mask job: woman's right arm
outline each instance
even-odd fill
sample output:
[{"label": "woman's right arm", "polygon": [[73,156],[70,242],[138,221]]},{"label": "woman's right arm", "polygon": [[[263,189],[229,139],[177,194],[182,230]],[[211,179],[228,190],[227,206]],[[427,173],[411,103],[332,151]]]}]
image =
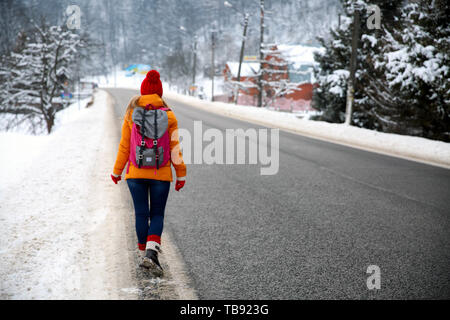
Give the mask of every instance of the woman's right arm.
[{"label": "woman's right arm", "polygon": [[[171,162],[174,167],[176,172],[177,180],[185,180],[186,172],[186,166],[184,162],[180,146],[178,132],[178,125],[177,120],[172,110],[168,112],[169,120],[169,127],[168,131],[170,139]],[[170,112],[170,116],[169,113]]]},{"label": "woman's right arm", "polygon": [[116,175],[121,175],[129,158],[130,150],[130,142],[131,130],[130,126],[128,122],[128,113],[123,122],[121,139],[116,160],[114,167],[113,173]]}]

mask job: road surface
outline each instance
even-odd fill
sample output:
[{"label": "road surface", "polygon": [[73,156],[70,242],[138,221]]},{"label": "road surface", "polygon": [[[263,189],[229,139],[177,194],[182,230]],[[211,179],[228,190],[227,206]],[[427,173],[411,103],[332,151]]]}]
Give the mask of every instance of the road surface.
[{"label": "road surface", "polygon": [[[450,170],[330,143],[280,131],[280,165],[278,174],[271,176],[260,176],[260,165],[189,165],[186,187],[179,193],[171,191],[166,212],[165,231],[169,232],[180,252],[200,299],[381,299],[450,298]],[[257,125],[205,112],[188,105],[168,100],[178,119],[179,127],[193,132],[194,120],[201,120],[204,128],[231,129],[263,128]],[[124,89],[108,89],[116,102],[115,109],[118,117],[123,117],[127,102],[136,91]],[[381,289],[369,290],[367,286],[367,268],[373,264],[380,268]]]}]

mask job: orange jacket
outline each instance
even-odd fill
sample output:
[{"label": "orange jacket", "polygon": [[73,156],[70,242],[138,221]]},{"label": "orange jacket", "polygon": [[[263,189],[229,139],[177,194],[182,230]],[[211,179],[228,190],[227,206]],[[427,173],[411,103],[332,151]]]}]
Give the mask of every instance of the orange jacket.
[{"label": "orange jacket", "polygon": [[[132,126],[132,115],[134,108],[132,109],[126,112],[122,128],[122,134],[117,157],[113,172],[117,175],[121,175],[128,161],[129,162],[129,170],[124,179],[150,179],[166,181],[173,181],[172,176],[171,163],[174,167],[178,178],[186,176],[186,167],[183,161],[179,145],[177,120],[174,113],[171,111],[167,111],[168,119],[168,132],[171,139],[170,143],[171,159],[178,150],[178,158],[175,164],[171,160],[164,166],[158,169],[140,169],[136,167],[130,162],[128,160],[130,152],[130,141]],[[149,104],[159,107],[165,106],[163,100],[156,94],[140,96],[135,107],[143,107]]]}]

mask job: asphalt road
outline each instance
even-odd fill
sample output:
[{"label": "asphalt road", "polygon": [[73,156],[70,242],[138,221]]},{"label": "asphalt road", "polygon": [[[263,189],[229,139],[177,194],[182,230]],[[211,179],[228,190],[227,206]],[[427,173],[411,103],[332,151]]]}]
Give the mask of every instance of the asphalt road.
[{"label": "asphalt road", "polygon": [[[260,176],[260,165],[189,165],[186,187],[179,194],[171,190],[166,213],[165,230],[170,233],[181,253],[200,298],[209,299],[371,299],[450,298],[450,170],[351,148],[280,131],[280,165],[278,174],[271,176]],[[201,111],[190,106],[168,100],[178,119],[179,127],[193,132],[193,120],[202,120],[204,129],[263,128],[257,125],[232,119]],[[115,99],[117,116],[123,116],[128,101],[135,91],[122,89],[109,90]],[[369,265],[377,265],[381,271],[381,290],[368,290],[366,281],[369,276],[366,272]]]}]

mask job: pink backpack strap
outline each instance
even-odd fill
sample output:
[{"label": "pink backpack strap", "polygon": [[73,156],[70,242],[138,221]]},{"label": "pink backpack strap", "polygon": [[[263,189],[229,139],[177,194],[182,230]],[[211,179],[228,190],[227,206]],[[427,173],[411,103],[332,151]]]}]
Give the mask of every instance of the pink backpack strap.
[{"label": "pink backpack strap", "polygon": [[164,111],[168,112],[166,111],[170,111],[172,110],[168,107],[155,107],[154,105],[150,104],[149,104],[144,107],[148,110],[160,110]]}]

